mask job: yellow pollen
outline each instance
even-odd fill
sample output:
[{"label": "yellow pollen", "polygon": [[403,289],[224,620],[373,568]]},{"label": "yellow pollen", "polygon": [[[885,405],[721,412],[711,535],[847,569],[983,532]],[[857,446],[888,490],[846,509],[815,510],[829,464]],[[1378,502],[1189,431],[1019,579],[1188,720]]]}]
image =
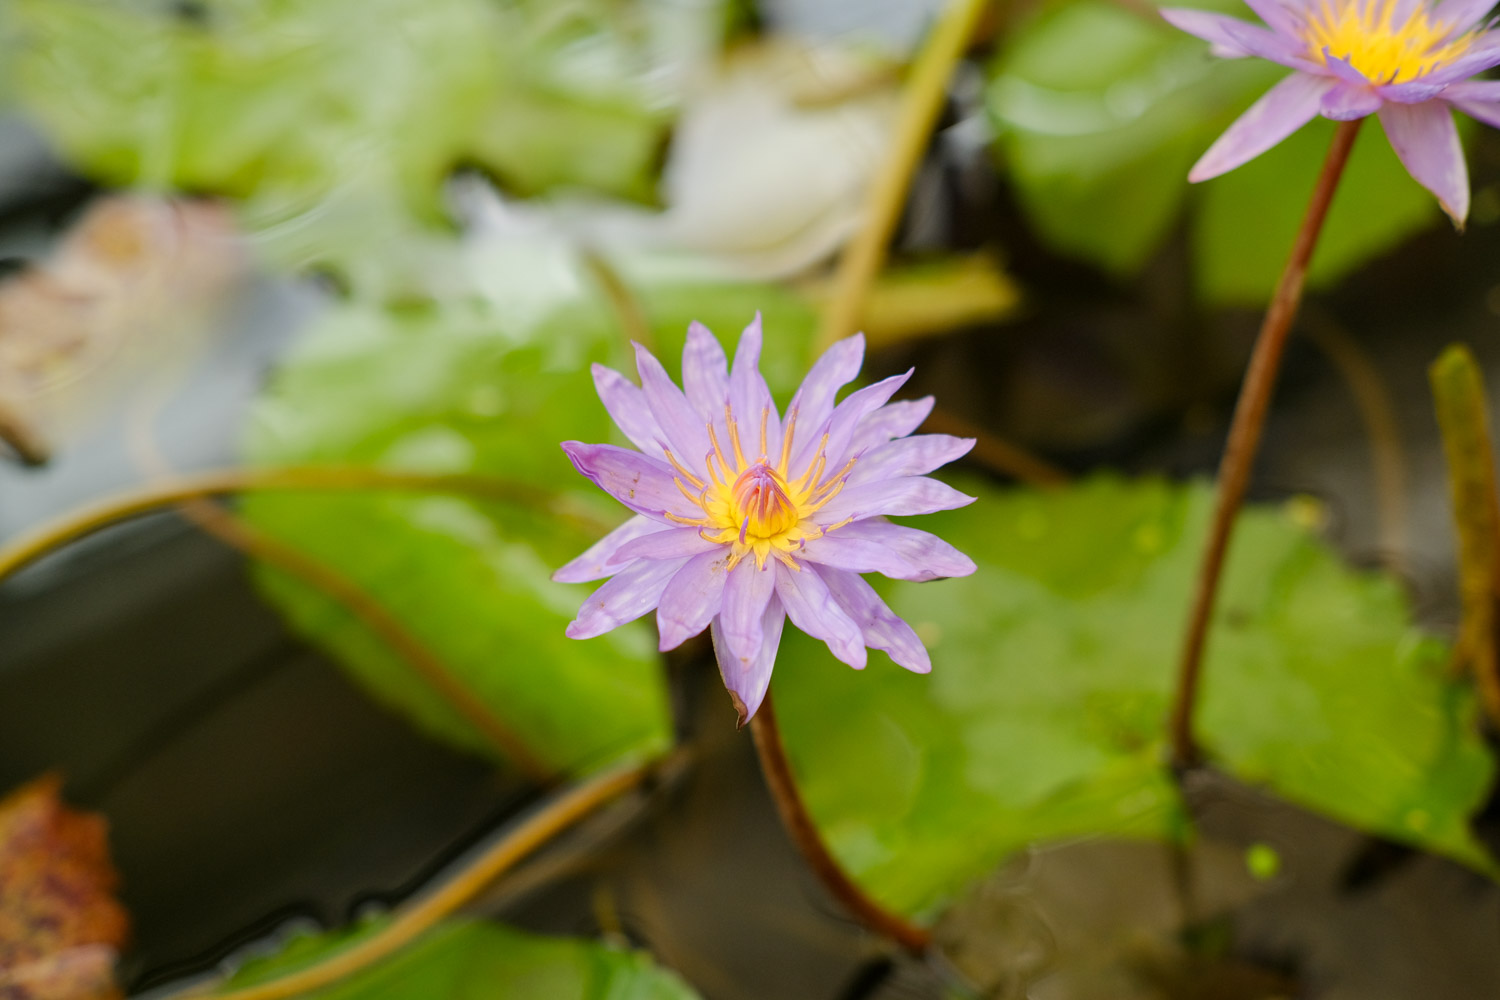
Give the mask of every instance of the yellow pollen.
[{"label": "yellow pollen", "polygon": [[1453,35],[1453,25],[1432,19],[1427,0],[1408,1],[1409,12],[1397,23],[1399,0],[1324,0],[1321,6],[1309,8],[1304,33],[1309,58],[1327,65],[1330,57],[1341,57],[1372,82],[1383,84],[1410,82],[1459,57],[1470,47],[1475,34]]},{"label": "yellow pollen", "polygon": [[826,433],[803,469],[789,470],[796,419],[791,413],[778,441],[769,441],[769,410],[760,415],[760,455],[747,462],[735,417],[726,407],[723,429],[728,434],[725,442],[712,423],[707,428],[711,449],[703,458],[703,472],[694,472],[669,454],[681,491],[701,510],[702,518],[670,517],[674,522],[699,527],[703,538],[730,546],[729,568],[751,555],[762,569],[772,557],[793,569],[799,568],[796,557],[805,541],[822,536],[829,528],[820,527],[809,519],[841,492],[853,463],[852,459],[832,477],[823,475],[828,466]]}]

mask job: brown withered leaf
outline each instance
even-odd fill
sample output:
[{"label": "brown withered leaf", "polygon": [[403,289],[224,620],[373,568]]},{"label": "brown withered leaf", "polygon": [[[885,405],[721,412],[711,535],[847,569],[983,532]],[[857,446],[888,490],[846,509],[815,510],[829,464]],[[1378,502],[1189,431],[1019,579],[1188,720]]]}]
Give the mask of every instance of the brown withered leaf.
[{"label": "brown withered leaf", "polygon": [[68,809],[59,798],[61,780],[50,774],[21,787],[0,802],[0,1000],[106,1000],[120,995],[113,981],[114,961],[128,934],[128,916],[112,894],[118,879],[108,854],[106,821],[101,817]]}]

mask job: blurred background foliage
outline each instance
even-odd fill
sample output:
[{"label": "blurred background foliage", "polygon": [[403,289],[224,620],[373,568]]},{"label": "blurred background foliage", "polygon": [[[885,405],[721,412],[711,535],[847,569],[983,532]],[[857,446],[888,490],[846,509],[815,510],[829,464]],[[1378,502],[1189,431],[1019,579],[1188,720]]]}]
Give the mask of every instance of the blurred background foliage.
[{"label": "blurred background foliage", "polygon": [[[554,775],[572,780],[666,754],[686,727],[649,619],[583,644],[563,638],[583,591],[551,582],[550,573],[622,518],[570,469],[560,440],[623,441],[593,397],[590,363],[629,369],[628,339],[651,345],[674,373],[688,322],[706,322],[727,346],[756,310],[766,319],[765,375],[783,405],[813,356],[833,258],[861,224],[870,180],[887,154],[908,65],[935,5],[891,4],[882,31],[850,31],[840,5],[731,3],[726,0],[9,0],[0,9],[7,105],[98,198],[173,198],[183,213],[220,205],[203,225],[101,222],[98,239],[53,250],[51,281],[133,303],[151,275],[188,275],[185,259],[216,262],[205,278],[152,285],[156,311],[98,310],[60,339],[56,307],[8,285],[0,331],[0,401],[61,436],[48,394],[102,397],[91,342],[142,342],[135,370],[180,372],[230,327],[227,283],[297,289],[296,334],[231,432],[256,466],[372,466],[398,473],[485,475],[525,491],[517,500],[393,491],[251,494],[236,516],[351,582],[425,648]],[[961,482],[978,503],[924,524],[976,558],[981,570],[968,580],[881,586],[934,652],[934,674],[913,677],[878,656],[865,675],[846,671],[802,635],[787,638],[776,674],[788,743],[812,810],[839,859],[887,905],[930,920],[975,892],[1018,851],[1093,836],[1184,844],[1195,836],[1193,810],[1163,763],[1162,727],[1178,634],[1210,497],[1204,485],[1096,472],[1121,430],[1088,374],[1058,392],[1079,424],[1106,429],[1058,456],[1084,475],[1068,486],[999,482],[988,434]],[[1002,376],[970,362],[1037,330],[1052,310],[1147,284],[1174,258],[1184,293],[1139,336],[1113,336],[1141,381],[1138,423],[1223,395],[1233,344],[1171,348],[1180,318],[1263,304],[1280,270],[1331,127],[1321,120],[1247,166],[1194,189],[1184,174],[1213,138],[1277,77],[1257,61],[1223,62],[1134,2],[1048,0],[997,10],[953,81],[943,124],[910,196],[894,260],[871,289],[863,314],[879,374],[915,357],[934,370],[946,428],[987,427]],[[1208,663],[1202,733],[1224,774],[1367,834],[1445,856],[1489,877],[1496,862],[1471,828],[1495,780],[1468,683],[1448,670],[1448,645],[1418,624],[1396,576],[1348,567],[1325,539],[1321,506],[1301,498],[1252,510],[1236,546]],[[499,978],[519,997],[690,997],[689,989],[637,952],[575,940],[538,939],[491,922],[450,922],[398,957],[318,996],[482,995]],[[506,765],[509,758],[342,602],[283,567],[263,563],[253,572],[263,598],[378,699],[435,740]],[[1440,215],[1373,128],[1364,131],[1336,201],[1310,279],[1325,289],[1436,224]],[[315,963],[380,927],[379,917],[352,931],[291,939],[280,956],[246,963],[230,989]],[[1147,350],[1201,360],[1192,390],[1151,388],[1180,381]],[[202,293],[195,334],[171,340],[164,317]],[[1041,408],[1039,446],[1066,439]]]}]

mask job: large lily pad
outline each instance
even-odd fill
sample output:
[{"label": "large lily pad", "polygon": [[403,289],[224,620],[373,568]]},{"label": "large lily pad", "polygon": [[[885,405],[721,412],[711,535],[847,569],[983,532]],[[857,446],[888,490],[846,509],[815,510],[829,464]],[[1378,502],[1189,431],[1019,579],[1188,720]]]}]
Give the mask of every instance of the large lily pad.
[{"label": "large lily pad", "polygon": [[[563,634],[588,589],[552,583],[550,572],[582,551],[625,512],[575,473],[558,445],[562,440],[621,440],[595,396],[588,365],[598,360],[633,372],[619,328],[603,303],[583,297],[522,328],[502,321],[482,302],[464,302],[395,311],[347,304],[327,313],[279,373],[253,413],[248,447],[254,461],[272,464],[372,465],[423,472],[487,474],[556,496],[548,510],[460,497],[390,492],[251,496],[243,507],[252,522],[357,583],[441,659],[454,676],[552,768],[577,772],[660,750],[669,740],[667,703],[653,628],[644,621],[582,643]],[[259,575],[265,591],[301,631],[326,647],[381,699],[407,713],[430,733],[469,748],[488,752],[491,743],[341,606],[284,573],[265,568]],[[781,345],[767,371],[784,393],[803,368],[813,313],[799,298],[764,288],[710,286],[649,292],[641,302],[664,358],[673,364],[690,318],[708,321],[730,348],[757,305],[765,307],[768,341]]]},{"label": "large lily pad", "polygon": [[[879,658],[864,675],[842,668],[806,637],[789,638],[779,658],[775,687],[786,737],[811,808],[839,857],[885,902],[907,913],[927,914],[1029,843],[1090,835],[1169,837],[1184,824],[1181,806],[1164,766],[1164,723],[1189,589],[1212,498],[1205,487],[1099,478],[1059,492],[999,491],[977,482],[963,487],[981,498],[969,508],[921,520],[977,560],[979,572],[963,580],[885,585],[889,601],[930,644],[935,668],[930,676],[910,675]],[[1247,513],[1237,535],[1208,653],[1198,731],[1213,760],[1236,776],[1354,826],[1492,870],[1494,864],[1468,833],[1467,820],[1490,786],[1493,763],[1472,728],[1472,693],[1447,679],[1445,646],[1412,627],[1400,587],[1389,577],[1351,571],[1312,532],[1281,510],[1260,507]]]},{"label": "large lily pad", "polygon": [[[338,983],[303,995],[328,1000],[424,1000],[435,997],[459,1000],[501,997],[511,1000],[693,1000],[698,995],[672,973],[659,967],[644,953],[609,947],[589,940],[532,935],[494,923],[453,920],[434,929],[408,948]],[[295,938],[276,955],[247,963],[226,985],[228,991],[269,981],[315,964],[353,941],[360,940],[379,930],[385,921],[377,921],[353,931]]]}]

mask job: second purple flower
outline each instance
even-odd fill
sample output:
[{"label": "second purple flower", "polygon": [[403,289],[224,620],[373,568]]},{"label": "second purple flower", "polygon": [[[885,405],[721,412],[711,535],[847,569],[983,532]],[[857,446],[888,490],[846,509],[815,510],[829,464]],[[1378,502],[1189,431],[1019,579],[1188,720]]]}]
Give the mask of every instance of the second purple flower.
[{"label": "second purple flower", "polygon": [[1227,57],[1262,57],[1295,71],[1270,90],[1222,135],[1191,170],[1189,180],[1204,181],[1238,166],[1268,150],[1316,116],[1350,121],[1377,113],[1394,150],[1412,177],[1434,194],[1447,214],[1461,227],[1467,216],[1470,196],[1466,166],[1450,106],[1488,124],[1500,126],[1500,81],[1470,80],[1471,76],[1500,64],[1500,33],[1481,23],[1493,0],[1246,0],[1265,26],[1202,10],[1163,8],[1160,14],[1172,24],[1211,43],[1216,54]]},{"label": "second purple flower", "polygon": [[567,634],[576,639],[595,637],[656,609],[661,650],[669,650],[709,627],[724,681],[743,723],[755,713],[767,690],[786,617],[854,668],[866,666],[866,647],[885,651],[899,665],[921,673],[932,668],[921,641],[859,574],[871,571],[910,581],[969,575],[976,564],[934,535],[885,520],[961,507],[974,499],[925,475],[968,452],[974,440],[941,435],[909,436],[931,411],[933,399],[889,403],[911,372],[857,390],[835,405],[837,391],[859,374],[865,342],[857,335],[835,344],[817,361],[791,401],[784,422],[758,369],[762,336],[759,314],[740,337],[732,371],[716,338],[701,323],[690,326],[684,350],[682,390],[649,351],[635,345],[640,387],[609,368],[594,365],[595,386],[609,414],[637,449],[566,441],[562,446],[577,470],[636,514],[553,576],[562,583],[612,578],[584,602]]}]

